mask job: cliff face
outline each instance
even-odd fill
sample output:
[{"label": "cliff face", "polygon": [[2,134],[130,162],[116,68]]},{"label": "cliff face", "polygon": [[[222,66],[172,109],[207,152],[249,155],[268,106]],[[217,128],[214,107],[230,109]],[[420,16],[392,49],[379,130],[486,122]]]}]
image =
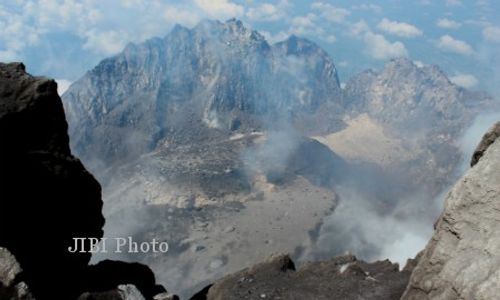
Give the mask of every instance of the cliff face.
[{"label": "cliff face", "polygon": [[[140,289],[148,298],[152,298],[152,293],[165,290],[155,286],[153,273],[146,267],[139,268],[131,265],[116,262],[89,267],[90,253],[69,253],[68,248],[72,246],[76,237],[101,238],[103,234],[104,218],[102,214],[101,186],[79,161],[71,154],[63,105],[58,95],[55,81],[40,77],[34,77],[25,72],[25,66],[19,63],[7,64],[0,63],[0,257],[0,295],[14,299],[29,299],[26,284],[37,299],[74,299],[82,292],[88,289],[99,291],[115,288],[120,283],[144,283]],[[112,281],[120,273],[119,281]]]},{"label": "cliff face", "polygon": [[496,299],[500,290],[500,160],[500,140],[496,134],[500,129],[498,122],[485,136],[476,150],[473,159],[473,166],[454,187],[447,196],[444,210],[437,224],[436,231],[424,251],[423,255],[411,277],[410,282],[402,299],[406,300],[417,299],[440,299],[444,300],[459,299],[475,299],[479,300]]}]

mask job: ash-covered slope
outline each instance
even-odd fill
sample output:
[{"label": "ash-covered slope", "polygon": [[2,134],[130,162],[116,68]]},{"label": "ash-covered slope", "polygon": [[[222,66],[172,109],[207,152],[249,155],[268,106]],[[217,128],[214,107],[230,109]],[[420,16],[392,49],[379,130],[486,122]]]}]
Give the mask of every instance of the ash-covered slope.
[{"label": "ash-covered slope", "polygon": [[339,98],[340,89],[336,68],[326,52],[310,41],[293,36],[285,41],[270,46],[258,32],[245,28],[241,22],[233,19],[223,23],[216,21],[203,21],[191,30],[178,25],[164,38],[155,38],[138,45],[130,44],[117,56],[106,59],[70,87],[63,97],[70,124],[73,149],[86,161],[99,161],[108,166],[117,161],[124,161],[150,151],[160,143],[190,143],[209,140],[222,132],[260,128],[266,122],[281,120],[291,121],[304,111],[312,113],[322,106],[333,103]]},{"label": "ash-covered slope", "polygon": [[448,194],[443,212],[436,226],[436,231],[424,251],[422,256],[411,277],[410,282],[402,299],[406,300],[415,299],[439,299],[443,300],[462,299],[475,299],[479,300],[496,299],[500,291],[500,224],[500,139],[494,137],[500,130],[500,123],[497,123],[484,137],[478,149],[483,155],[474,155],[473,162],[477,162],[460,180]]}]

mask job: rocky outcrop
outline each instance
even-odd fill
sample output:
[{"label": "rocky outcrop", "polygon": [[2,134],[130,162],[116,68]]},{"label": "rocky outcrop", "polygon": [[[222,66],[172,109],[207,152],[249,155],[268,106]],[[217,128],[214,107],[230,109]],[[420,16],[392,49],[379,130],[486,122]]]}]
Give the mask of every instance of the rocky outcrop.
[{"label": "rocky outcrop", "polygon": [[496,299],[500,290],[500,227],[499,213],[500,209],[500,139],[493,138],[497,132],[498,124],[485,135],[474,156],[473,166],[454,187],[447,196],[444,210],[437,224],[436,231],[424,251],[422,256],[411,277],[410,281],[402,300],[422,299],[447,300],[458,299],[474,299],[479,300]]},{"label": "rocky outcrop", "polygon": [[318,300],[337,299],[399,299],[407,283],[411,271],[406,269],[399,272],[399,266],[387,260],[370,263],[358,260],[352,255],[339,256],[328,261],[307,263],[296,271],[293,261],[285,254],[272,257],[267,261],[250,268],[225,277],[203,291],[195,295],[191,300],[207,299],[212,300],[270,299],[314,299]]},{"label": "rocky outcrop", "polygon": [[[397,58],[388,62],[381,71],[377,72],[370,70],[365,71],[351,78],[346,84],[344,98],[345,104],[348,109],[355,112],[367,113],[382,123],[391,125],[395,128],[418,131],[422,134],[432,130],[443,131],[452,136],[459,133],[463,125],[469,123],[476,113],[491,105],[491,99],[483,93],[472,92],[451,83],[445,73],[436,65],[419,66],[407,58]],[[444,135],[443,139],[450,138]]]},{"label": "rocky outcrop", "polygon": [[[102,205],[100,184],[87,172],[80,161],[71,155],[65,118],[62,103],[58,95],[55,81],[27,74],[23,64],[0,64],[0,140],[2,144],[0,151],[0,190],[2,194],[0,213],[0,245],[12,252],[24,270],[25,280],[34,294],[40,299],[47,299],[54,295],[50,288],[56,281],[61,286],[61,295],[77,296],[72,294],[79,289],[78,276],[86,267],[90,259],[90,253],[70,254],[67,249],[73,244],[73,237],[102,238],[104,221],[101,211]],[[47,276],[48,269],[55,275]]]},{"label": "rocky outcrop", "polygon": [[470,164],[472,168],[479,160],[484,154],[484,153],[488,148],[488,147],[496,141],[499,136],[500,138],[500,122],[497,122],[497,123],[493,125],[483,137],[481,141],[474,151]]},{"label": "rocky outcrop", "polygon": [[[100,238],[103,234],[104,218],[102,214],[101,186],[79,161],[71,154],[63,105],[58,95],[55,81],[41,77],[34,77],[25,72],[25,66],[19,63],[5,64],[0,63],[0,160],[0,265],[1,293],[19,293],[28,289],[20,283],[28,286],[32,294],[39,300],[56,298],[75,299],[84,291],[94,289],[93,282],[99,280],[99,287],[111,289],[122,283],[135,284],[147,298],[151,299],[155,292],[165,292],[163,288],[155,286],[153,273],[145,266],[123,267],[125,263],[111,262],[89,268],[90,253],[71,253],[67,250],[74,244],[73,237]],[[26,299],[19,295],[15,299]],[[141,278],[136,277],[141,275],[148,275]]]}]

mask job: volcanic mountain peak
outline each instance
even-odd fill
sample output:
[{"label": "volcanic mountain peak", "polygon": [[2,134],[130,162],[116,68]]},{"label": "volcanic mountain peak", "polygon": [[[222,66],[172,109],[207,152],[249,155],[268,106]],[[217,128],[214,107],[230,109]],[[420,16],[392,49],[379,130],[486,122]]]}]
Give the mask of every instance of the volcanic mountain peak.
[{"label": "volcanic mountain peak", "polygon": [[[284,42],[270,46],[261,34],[245,27],[240,21],[232,19],[224,23],[217,21],[202,21],[191,30],[178,25],[164,38],[153,38],[141,44],[129,44],[122,53],[104,60],[69,88],[63,97],[68,117],[75,150],[85,160],[88,155],[101,161],[108,162],[117,159],[128,159],[152,150],[165,138],[176,139],[187,139],[191,142],[208,134],[200,132],[212,129],[226,131],[259,129],[264,124],[274,123],[278,120],[289,120],[305,113],[315,113],[321,106],[339,104],[340,94],[339,82],[333,61],[325,51],[310,41],[292,36]],[[130,141],[132,149],[123,146],[123,141]],[[336,113],[341,113],[341,109],[335,109]],[[95,142],[105,139],[105,143]]]},{"label": "volcanic mountain peak", "polygon": [[[346,105],[355,112],[366,112],[385,123],[389,123],[401,128],[414,129],[430,129],[429,124],[435,124],[434,128],[446,126],[447,131],[450,127],[463,128],[463,125],[471,121],[469,116],[492,105],[492,100],[487,95],[468,91],[451,83],[442,70],[436,66],[420,66],[405,58],[398,58],[388,62],[380,72],[366,71],[354,77],[347,82],[345,90],[346,94]],[[459,131],[451,129],[450,132],[459,133]]]}]

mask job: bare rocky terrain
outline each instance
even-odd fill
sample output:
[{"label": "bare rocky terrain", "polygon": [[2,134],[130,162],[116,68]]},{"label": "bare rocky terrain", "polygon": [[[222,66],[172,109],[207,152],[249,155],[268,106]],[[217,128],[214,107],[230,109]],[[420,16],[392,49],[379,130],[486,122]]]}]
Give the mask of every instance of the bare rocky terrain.
[{"label": "bare rocky terrain", "polygon": [[[407,59],[393,59],[380,71],[368,70],[348,80],[344,89],[340,88],[337,70],[332,58],[314,42],[294,36],[270,45],[263,36],[234,19],[226,22],[204,21],[191,29],[177,26],[165,37],[127,46],[122,53],[104,60],[71,86],[62,97],[68,118],[72,147],[103,185],[106,236],[134,236],[141,239],[158,238],[170,242],[171,250],[164,256],[119,257],[126,260],[139,260],[152,266],[160,280],[185,297],[215,278],[261,261],[274,252],[292,253],[297,261],[325,259],[351,251],[361,259],[370,260],[384,259],[388,255],[402,263],[406,257],[414,256],[432,233],[430,226],[439,215],[440,194],[458,178],[457,168],[464,159],[458,141],[476,116],[496,105],[488,95],[468,91],[451,83],[437,66],[418,66]],[[105,258],[95,256],[94,261]]]}]

